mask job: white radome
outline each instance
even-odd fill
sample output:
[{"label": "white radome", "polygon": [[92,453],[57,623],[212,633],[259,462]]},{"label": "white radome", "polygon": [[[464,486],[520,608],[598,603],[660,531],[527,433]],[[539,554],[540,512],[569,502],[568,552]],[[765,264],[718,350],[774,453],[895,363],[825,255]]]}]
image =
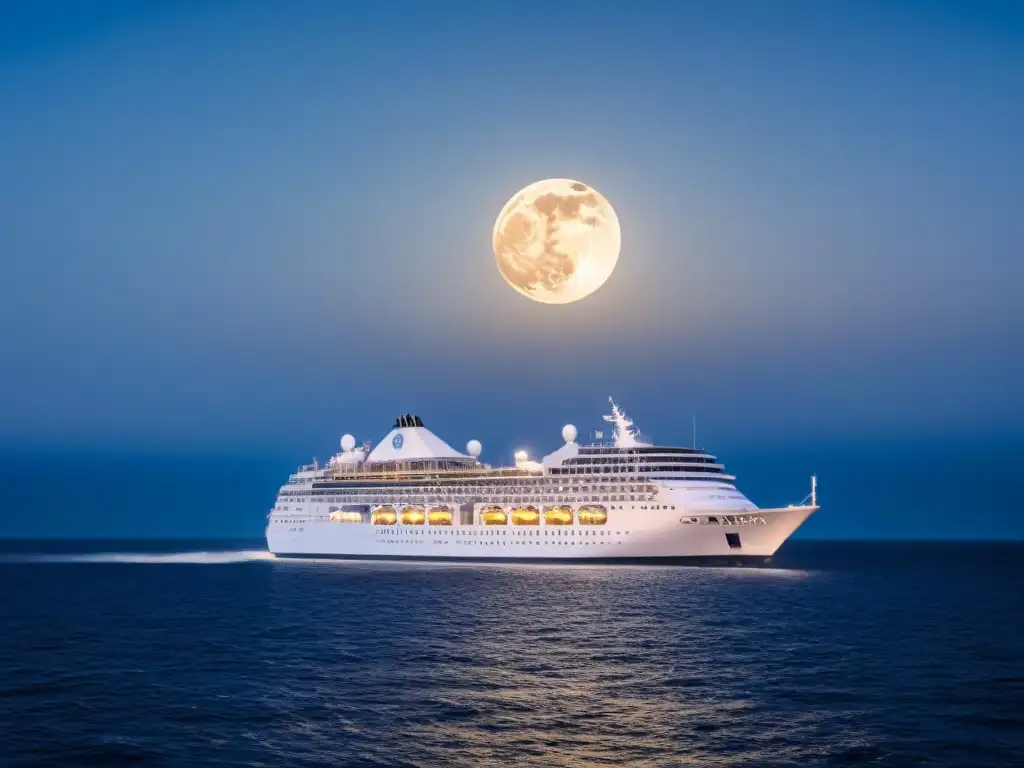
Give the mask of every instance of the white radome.
[{"label": "white radome", "polygon": [[467,444],[466,448],[469,455],[475,458],[480,456],[482,452],[482,446],[479,440],[470,440]]},{"label": "white radome", "polygon": [[549,179],[532,184],[521,190],[508,201],[497,218],[492,235],[492,242],[497,266],[503,277],[517,292],[542,303],[559,304],[574,302],[594,292],[605,283],[616,266],[621,246],[621,233],[618,219],[608,200],[592,187],[571,179]]},{"label": "white radome", "polygon": [[563,427],[561,434],[563,439],[567,443],[574,443],[578,435],[576,427],[572,424],[568,424]]},{"label": "white radome", "polygon": [[355,446],[356,442],[354,436],[350,434],[345,434],[341,439],[340,443],[341,449],[345,452],[349,452],[353,450]]}]

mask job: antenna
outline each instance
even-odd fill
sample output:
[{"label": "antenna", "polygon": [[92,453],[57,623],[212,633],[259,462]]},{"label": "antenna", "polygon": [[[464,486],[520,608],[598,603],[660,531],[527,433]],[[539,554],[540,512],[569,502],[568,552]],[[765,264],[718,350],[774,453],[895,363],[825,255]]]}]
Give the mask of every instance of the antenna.
[{"label": "antenna", "polygon": [[816,475],[812,475],[811,494],[811,506],[817,506],[816,499],[816,494],[817,480]]}]

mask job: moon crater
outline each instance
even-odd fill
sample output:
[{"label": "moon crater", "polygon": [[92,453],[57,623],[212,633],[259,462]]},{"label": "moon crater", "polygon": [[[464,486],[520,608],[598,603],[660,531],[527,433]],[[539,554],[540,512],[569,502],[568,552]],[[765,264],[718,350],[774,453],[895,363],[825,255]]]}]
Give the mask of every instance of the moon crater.
[{"label": "moon crater", "polygon": [[596,190],[580,182],[566,179],[550,179],[531,184],[511,198],[498,216],[493,233],[493,247],[497,266],[503,277],[516,291],[538,302],[560,304],[576,301],[592,293],[605,283],[617,264],[621,243],[619,222],[609,202]]}]

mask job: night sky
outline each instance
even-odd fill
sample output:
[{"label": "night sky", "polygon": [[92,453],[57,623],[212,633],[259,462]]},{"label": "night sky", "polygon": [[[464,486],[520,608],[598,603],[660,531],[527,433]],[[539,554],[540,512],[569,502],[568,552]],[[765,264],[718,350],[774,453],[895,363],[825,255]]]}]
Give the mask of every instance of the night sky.
[{"label": "night sky", "polygon": [[[1024,4],[975,2],[437,3],[371,2],[33,2],[0,3],[0,446],[20,450],[265,453],[303,460],[328,454],[344,431],[376,442],[400,413],[414,412],[457,449],[478,437],[490,462],[509,461],[514,448],[551,451],[565,422],[599,430],[609,394],[658,442],[690,443],[694,411],[704,447],[892,443],[990,445],[1024,436]],[[495,267],[490,240],[494,219],[512,193],[537,179],[576,178],[602,191],[620,216],[623,246],[617,270],[598,293],[566,307],[534,303],[507,287]],[[801,478],[815,467],[787,467]]]}]

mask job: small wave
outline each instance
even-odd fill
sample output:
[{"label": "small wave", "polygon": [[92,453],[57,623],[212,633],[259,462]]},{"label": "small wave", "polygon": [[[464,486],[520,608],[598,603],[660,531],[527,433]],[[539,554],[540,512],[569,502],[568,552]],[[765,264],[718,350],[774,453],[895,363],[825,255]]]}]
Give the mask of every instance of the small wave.
[{"label": "small wave", "polygon": [[0,556],[0,562],[35,563],[108,563],[157,564],[228,564],[252,561],[269,561],[275,558],[269,551],[250,550],[248,551],[227,551],[211,552],[207,551],[162,553],[90,553],[68,554],[33,554]]}]

